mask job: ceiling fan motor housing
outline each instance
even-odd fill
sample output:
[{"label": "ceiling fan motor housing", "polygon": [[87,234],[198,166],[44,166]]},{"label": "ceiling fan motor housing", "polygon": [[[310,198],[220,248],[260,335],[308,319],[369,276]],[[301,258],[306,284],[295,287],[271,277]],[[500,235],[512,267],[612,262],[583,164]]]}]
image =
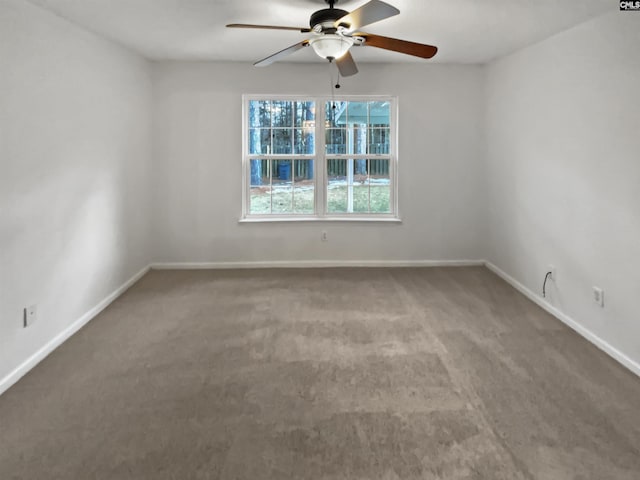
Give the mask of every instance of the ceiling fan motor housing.
[{"label": "ceiling fan motor housing", "polygon": [[323,32],[334,33],[329,31],[331,29],[335,30],[335,21],[349,14],[349,12],[344,10],[333,8],[319,10],[313,13],[310,18],[310,27],[318,33]]}]

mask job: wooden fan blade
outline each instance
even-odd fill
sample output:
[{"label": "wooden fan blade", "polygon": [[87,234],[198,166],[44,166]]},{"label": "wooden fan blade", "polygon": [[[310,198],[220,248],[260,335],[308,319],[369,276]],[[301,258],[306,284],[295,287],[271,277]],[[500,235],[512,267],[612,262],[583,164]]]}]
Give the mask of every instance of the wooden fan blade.
[{"label": "wooden fan blade", "polygon": [[348,31],[352,31],[376,22],[396,15],[400,13],[398,9],[380,0],[372,0],[359,8],[346,15],[335,22],[335,27],[344,26]]},{"label": "wooden fan blade", "polygon": [[303,33],[307,33],[311,31],[311,28],[298,27],[278,26],[266,25],[244,24],[239,24],[229,24],[225,26],[228,28],[234,28],[257,29],[285,30],[293,31],[297,31]]},{"label": "wooden fan blade", "polygon": [[358,73],[358,69],[354,60],[350,52],[348,51],[343,56],[336,60],[336,63],[341,76],[346,77],[354,75]]},{"label": "wooden fan blade", "polygon": [[254,66],[267,66],[305,47],[309,44],[308,40],[303,40],[305,41],[300,42],[282,50],[265,58],[254,63]]},{"label": "wooden fan blade", "polygon": [[438,51],[437,47],[393,38],[366,33],[356,33],[355,36],[360,36],[365,38],[364,46],[371,46],[384,49],[428,59],[433,57]]}]

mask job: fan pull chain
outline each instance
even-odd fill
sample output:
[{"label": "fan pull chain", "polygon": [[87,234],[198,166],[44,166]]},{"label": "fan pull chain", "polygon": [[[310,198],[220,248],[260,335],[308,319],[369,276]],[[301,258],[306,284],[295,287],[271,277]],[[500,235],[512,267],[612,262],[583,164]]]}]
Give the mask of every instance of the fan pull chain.
[{"label": "fan pull chain", "polygon": [[[331,100],[332,110],[336,110],[335,95],[335,89],[341,88],[340,81],[340,72],[337,65],[333,59],[329,59],[329,67],[331,90]],[[331,65],[336,64],[336,68],[337,80],[334,86],[333,78],[332,69]]]}]

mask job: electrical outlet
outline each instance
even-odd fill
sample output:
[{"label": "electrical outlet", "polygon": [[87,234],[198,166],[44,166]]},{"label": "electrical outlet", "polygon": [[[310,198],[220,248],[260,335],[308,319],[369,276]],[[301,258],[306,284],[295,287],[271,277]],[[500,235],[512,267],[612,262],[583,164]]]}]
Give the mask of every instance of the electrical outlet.
[{"label": "electrical outlet", "polygon": [[601,307],[604,307],[604,292],[602,288],[595,286],[593,288],[593,301]]},{"label": "electrical outlet", "polygon": [[321,234],[321,241],[323,242],[327,242],[328,240],[327,231],[322,231]]},{"label": "electrical outlet", "polygon": [[554,281],[556,280],[556,267],[553,265],[549,264],[548,267],[547,272],[551,272],[550,279]]},{"label": "electrical outlet", "polygon": [[30,306],[23,309],[23,329],[31,325],[36,321],[37,317],[37,305],[36,304]]}]

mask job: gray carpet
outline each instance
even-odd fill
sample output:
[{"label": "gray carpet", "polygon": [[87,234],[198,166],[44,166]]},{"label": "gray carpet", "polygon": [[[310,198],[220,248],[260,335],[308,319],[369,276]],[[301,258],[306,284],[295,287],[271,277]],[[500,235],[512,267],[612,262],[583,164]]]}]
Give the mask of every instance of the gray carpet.
[{"label": "gray carpet", "polygon": [[448,479],[595,479],[640,479],[640,380],[483,268],[426,269],[343,269],[208,271],[153,271],[0,398],[0,478],[5,479]]}]

